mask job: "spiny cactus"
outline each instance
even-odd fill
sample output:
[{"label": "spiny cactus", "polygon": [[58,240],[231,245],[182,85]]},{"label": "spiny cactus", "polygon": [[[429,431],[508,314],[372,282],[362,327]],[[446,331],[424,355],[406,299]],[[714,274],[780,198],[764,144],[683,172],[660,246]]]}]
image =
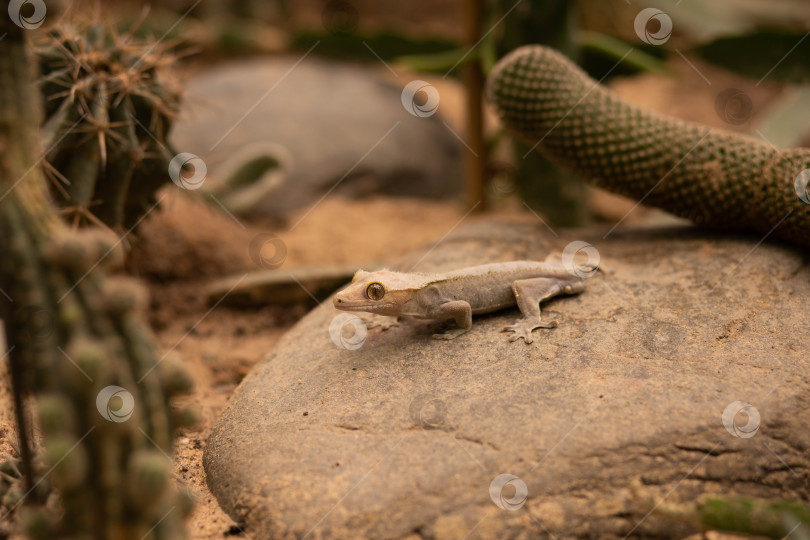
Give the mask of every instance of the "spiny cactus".
[{"label": "spiny cactus", "polygon": [[[93,228],[72,232],[56,214],[48,196],[46,181],[35,160],[40,146],[41,101],[32,89],[32,59],[24,31],[2,16],[0,19],[0,99],[0,240],[3,254],[0,258],[0,319],[4,321],[20,442],[20,464],[24,485],[11,488],[0,518],[6,521],[12,509],[31,538],[171,539],[184,537],[182,521],[190,510],[190,498],[179,491],[172,480],[172,431],[190,419],[188,412],[173,412],[169,404],[173,396],[189,391],[190,382],[176,358],[160,361],[142,316],[146,296],[140,285],[126,278],[109,278],[106,272],[122,263],[121,242]],[[33,396],[41,435],[41,453],[32,449],[30,416],[24,409],[28,396]],[[105,172],[122,167],[108,156]],[[80,143],[71,130],[63,137]],[[47,482],[56,492],[41,490]],[[100,180],[89,173],[88,181]]]},{"label": "spiny cactus", "polygon": [[779,150],[761,140],[660,115],[626,103],[602,87],[559,53],[543,46],[527,46],[510,53],[496,65],[489,77],[488,94],[506,126],[521,135],[551,159],[602,187],[712,227],[753,231],[810,248],[810,208],[807,181],[810,175],[810,149]]},{"label": "spiny cactus", "polygon": [[152,203],[155,190],[169,179],[166,172],[173,153],[169,148],[167,137],[171,122],[178,109],[180,92],[172,75],[165,68],[175,60],[167,45],[138,39],[129,34],[120,35],[99,22],[83,26],[62,25],[50,31],[36,49],[42,76],[40,84],[44,102],[44,145],[47,150],[45,166],[55,200],[75,223],[100,221],[110,226],[130,227]]}]

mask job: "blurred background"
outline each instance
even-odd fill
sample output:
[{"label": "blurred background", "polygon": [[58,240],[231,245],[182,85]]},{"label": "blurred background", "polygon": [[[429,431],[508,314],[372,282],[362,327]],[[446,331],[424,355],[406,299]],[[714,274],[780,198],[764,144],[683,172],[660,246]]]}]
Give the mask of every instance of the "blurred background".
[{"label": "blurred background", "polygon": [[[61,179],[86,170],[76,159],[85,141],[48,154],[47,165],[54,199],[75,228],[95,224],[127,236],[126,273],[144,279],[151,293],[147,314],[161,350],[177,350],[189,367],[197,389],[183,402],[201,413],[199,426],[182,430],[175,456],[176,476],[187,483],[198,502],[190,527],[193,538],[216,538],[239,531],[207,492],[200,462],[203,442],[236,385],[294,322],[349,278],[355,269],[380,266],[430,246],[461,224],[494,215],[527,220],[550,229],[607,225],[639,226],[677,221],[674,217],[585,185],[503,131],[483,98],[486,75],[498,59],[522,44],[543,43],[562,51],[595,78],[627,100],[673,116],[746,133],[782,148],[810,145],[810,4],[804,0],[543,0],[411,0],[168,0],[163,2],[82,0],[52,7],[46,24],[33,39],[41,51],[46,117],[45,134],[57,140],[64,89],[48,88],[63,75],[62,56],[78,57],[83,68],[98,59],[91,52],[116,41],[127,56],[130,41],[144,43],[133,66],[150,65],[144,82],[155,110],[142,114],[137,103],[122,123],[145,154],[139,170],[150,190],[132,196],[122,212],[90,204],[93,187],[82,204],[60,186]],[[10,411],[0,423],[12,427]],[[100,59],[93,68],[111,71]]]},{"label": "blurred background", "polygon": [[[804,39],[810,19],[810,4],[796,0],[658,1],[520,1],[372,2],[337,0],[288,2],[283,1],[168,1],[157,5],[133,1],[101,6],[96,2],[77,2],[72,10],[111,21],[123,32],[135,28],[137,35],[159,40],[181,57],[171,67],[183,86],[182,107],[169,139],[177,152],[188,152],[202,159],[208,171],[200,191],[217,198],[215,205],[237,217],[292,232],[330,214],[334,196],[384,205],[384,199],[368,200],[372,196],[397,197],[389,214],[396,230],[402,230],[396,216],[416,198],[419,210],[401,215],[410,230],[433,223],[417,216],[434,211],[434,201],[448,201],[435,212],[500,211],[534,211],[552,226],[574,227],[600,222],[617,222],[631,207],[631,203],[581,184],[502,131],[484,103],[481,107],[483,79],[496,60],[523,43],[545,43],[563,51],[591,75],[631,101],[661,112],[762,138],[777,146],[800,146],[806,142],[807,75],[810,44]],[[364,253],[366,260],[389,258],[370,247],[386,242],[366,242],[358,248],[344,243],[359,224],[342,231],[318,230],[324,241],[315,260],[323,261],[323,250],[331,250],[337,263]],[[669,221],[661,212],[641,209],[628,215],[626,225]],[[430,106],[416,116],[398,107],[412,81],[423,81],[410,94],[414,107]],[[358,211],[335,209],[345,222]],[[289,263],[300,254],[290,241]],[[447,231],[443,220],[434,231]]]}]

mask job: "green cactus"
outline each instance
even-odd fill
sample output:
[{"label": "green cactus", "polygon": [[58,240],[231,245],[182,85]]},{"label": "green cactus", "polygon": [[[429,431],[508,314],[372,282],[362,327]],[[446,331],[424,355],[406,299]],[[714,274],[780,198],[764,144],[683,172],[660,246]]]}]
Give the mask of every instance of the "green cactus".
[{"label": "green cactus", "polygon": [[49,177],[53,198],[75,224],[100,221],[114,228],[130,228],[152,204],[155,190],[169,180],[167,169],[173,154],[166,138],[179,106],[180,92],[176,81],[166,69],[175,59],[166,45],[137,39],[130,34],[120,35],[98,22],[80,27],[62,25],[50,31],[47,38],[36,49],[41,75],[40,86],[43,96],[44,121],[45,171]]},{"label": "green cactus", "polygon": [[810,149],[777,149],[763,141],[740,134],[683,121],[647,111],[623,101],[598,84],[559,53],[543,46],[527,46],[510,53],[493,69],[488,82],[488,94],[506,126],[519,134],[551,159],[597,185],[711,227],[757,232],[810,248],[810,197],[806,191],[810,165]]},{"label": "green cactus", "polygon": [[805,538],[810,528],[810,509],[804,504],[796,501],[782,500],[771,501],[740,496],[719,497],[715,496],[706,496],[695,502],[680,504],[657,504],[649,500],[643,502],[650,512],[675,520],[691,524],[700,529],[733,533],[740,533],[768,538],[779,539],[788,537],[800,539]]},{"label": "green cactus", "polygon": [[[59,217],[49,198],[47,182],[36,160],[41,143],[41,101],[32,89],[32,54],[23,29],[0,16],[0,100],[0,205],[0,238],[4,242],[0,264],[0,313],[9,346],[8,354],[20,443],[18,466],[13,460],[0,465],[0,479],[4,492],[0,522],[14,512],[22,529],[32,538],[171,539],[184,537],[183,519],[190,511],[189,499],[171,480],[172,432],[189,414],[172,412],[169,400],[190,390],[190,382],[176,360],[160,361],[142,316],[147,296],[141,286],[129,279],[107,276],[123,259],[120,241],[94,228],[72,231]],[[89,197],[73,203],[87,205],[104,190],[117,190],[100,185],[111,178],[129,186],[128,193],[135,193],[136,172],[128,180],[119,174],[132,161],[117,162],[134,139],[123,143],[113,135],[123,133],[116,124],[106,134],[112,143],[102,170],[99,149],[89,150],[86,130],[61,120],[58,127],[46,125],[46,131],[71,142],[53,155],[84,156],[64,160],[64,171],[84,171],[71,189],[76,196]],[[115,104],[112,120],[139,108],[139,99],[125,95],[117,105],[114,91],[105,98],[94,95],[89,111],[105,109],[97,104]],[[35,440],[25,407],[28,395],[35,398],[40,437]],[[69,118],[78,99],[67,106]],[[97,131],[88,140],[97,145]],[[156,102],[150,93],[143,102]]]}]

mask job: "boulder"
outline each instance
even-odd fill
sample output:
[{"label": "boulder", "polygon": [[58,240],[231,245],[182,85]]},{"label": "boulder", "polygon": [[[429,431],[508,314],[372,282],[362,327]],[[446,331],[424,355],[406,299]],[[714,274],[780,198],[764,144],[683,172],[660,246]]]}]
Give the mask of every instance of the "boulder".
[{"label": "boulder", "polygon": [[519,316],[517,308],[474,318],[473,330],[449,342],[430,339],[439,324],[428,321],[406,321],[383,332],[346,318],[327,301],[300,321],[242,382],[208,440],[204,458],[208,484],[222,506],[255,539],[296,538],[489,538],[686,536],[695,529],[650,511],[693,501],[709,493],[807,500],[810,496],[810,332],[810,265],[802,250],[749,237],[714,234],[686,226],[641,230],[575,232],[553,238],[539,221],[478,221],[395,266],[402,270],[434,271],[512,259],[541,259],[577,240],[597,248],[604,271],[590,278],[582,295],[558,298],[544,306],[544,315],[559,321],[559,328],[535,330],[535,343],[511,342],[501,329]]},{"label": "boulder", "polygon": [[[221,195],[224,202],[234,198],[233,208],[241,213],[285,218],[300,208],[315,204],[325,193],[334,191],[349,196],[362,196],[374,193],[431,198],[449,197],[458,193],[462,184],[461,144],[454,133],[430,110],[426,115],[418,116],[407,111],[403,104],[403,89],[382,77],[379,71],[364,67],[326,62],[307,55],[303,58],[282,57],[232,61],[200,72],[188,80],[184,109],[172,132],[171,142],[178,151],[201,157],[207,168],[206,188],[222,193],[221,183],[233,175],[241,179],[240,166],[249,161],[260,167],[262,154],[269,157],[262,183],[267,185],[238,196]],[[258,200],[244,202],[245,194]]]}]

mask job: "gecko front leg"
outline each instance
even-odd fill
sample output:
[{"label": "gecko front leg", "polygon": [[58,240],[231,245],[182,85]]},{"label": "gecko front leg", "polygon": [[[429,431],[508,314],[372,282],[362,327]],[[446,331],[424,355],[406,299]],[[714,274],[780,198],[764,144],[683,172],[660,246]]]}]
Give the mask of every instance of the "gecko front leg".
[{"label": "gecko front leg", "polygon": [[516,281],[511,285],[518,307],[524,316],[513,324],[505,328],[504,331],[510,331],[516,334],[510,337],[510,342],[515,341],[521,338],[528,344],[533,342],[532,331],[538,328],[557,328],[557,321],[544,322],[541,318],[540,303],[560,294],[575,294],[584,290],[584,283],[580,280],[575,280],[541,277],[537,278]]},{"label": "gecko front leg", "polygon": [[472,325],[472,311],[469,303],[463,300],[447,301],[441,304],[430,313],[431,318],[442,320],[446,319],[453,318],[458,327],[439,334],[433,334],[433,339],[450,340],[455,338],[469,331]]}]

